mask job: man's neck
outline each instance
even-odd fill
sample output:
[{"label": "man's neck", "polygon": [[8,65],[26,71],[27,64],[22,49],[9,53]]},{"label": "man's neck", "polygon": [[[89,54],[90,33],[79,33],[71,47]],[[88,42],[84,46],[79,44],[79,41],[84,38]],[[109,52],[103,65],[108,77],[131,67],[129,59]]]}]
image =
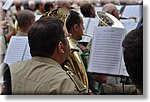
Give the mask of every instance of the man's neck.
[{"label": "man's neck", "polygon": [[22,28],[24,29],[19,29],[19,31],[24,33],[28,33],[28,28]]}]

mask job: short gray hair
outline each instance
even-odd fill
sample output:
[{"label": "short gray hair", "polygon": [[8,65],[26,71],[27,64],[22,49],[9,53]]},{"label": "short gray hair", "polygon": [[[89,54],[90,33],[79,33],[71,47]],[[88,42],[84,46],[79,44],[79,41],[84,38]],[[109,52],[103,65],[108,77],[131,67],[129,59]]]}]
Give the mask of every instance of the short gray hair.
[{"label": "short gray hair", "polygon": [[116,10],[117,12],[117,8],[114,4],[110,3],[107,3],[109,4],[106,4],[103,6],[102,11],[104,11],[108,13],[112,14],[113,10]]}]

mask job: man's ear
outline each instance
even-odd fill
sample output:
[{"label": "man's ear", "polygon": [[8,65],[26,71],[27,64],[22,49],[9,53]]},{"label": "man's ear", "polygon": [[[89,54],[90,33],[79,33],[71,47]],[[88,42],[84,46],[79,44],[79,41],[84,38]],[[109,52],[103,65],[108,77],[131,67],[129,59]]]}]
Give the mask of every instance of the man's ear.
[{"label": "man's ear", "polygon": [[59,41],[58,48],[58,52],[61,53],[65,53],[65,47],[64,43],[60,42]]},{"label": "man's ear", "polygon": [[75,24],[73,27],[74,31],[77,31],[78,29],[78,24]]},{"label": "man's ear", "polygon": [[93,10],[94,9],[90,9],[90,14],[92,14]]},{"label": "man's ear", "polygon": [[33,18],[30,22],[31,24],[35,23],[35,20]]}]

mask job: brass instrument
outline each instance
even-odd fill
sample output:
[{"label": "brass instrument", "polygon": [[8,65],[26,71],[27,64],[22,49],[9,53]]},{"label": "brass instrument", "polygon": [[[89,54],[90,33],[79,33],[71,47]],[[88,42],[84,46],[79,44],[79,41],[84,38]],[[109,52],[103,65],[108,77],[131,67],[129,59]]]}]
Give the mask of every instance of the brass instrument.
[{"label": "brass instrument", "polygon": [[18,26],[18,21],[16,19],[15,22],[13,26],[13,27],[15,31],[16,32],[17,32],[19,27]]},{"label": "brass instrument", "polygon": [[97,13],[100,19],[99,20],[99,25],[97,26],[112,26],[114,23],[112,19],[108,16],[105,14],[105,12],[100,11],[98,12]]},{"label": "brass instrument", "polygon": [[[79,53],[79,51],[77,47],[75,45],[72,40],[72,38],[68,38],[68,40],[70,48],[70,53],[68,58],[64,66],[66,68],[70,70],[76,75],[78,76],[78,77],[85,86],[88,86],[88,78],[87,77],[85,68],[81,57]],[[69,67],[70,65],[70,69]]]},{"label": "brass instrument", "polygon": [[[76,75],[82,83],[84,87],[85,88],[81,88],[83,89],[79,91],[87,90],[87,91],[89,90],[88,79],[85,67],[84,66],[82,59],[79,53],[79,51],[77,47],[74,43],[72,39],[73,38],[68,37],[67,39],[69,43],[70,48],[70,52],[69,56],[66,61],[65,61],[63,65],[63,69],[66,71],[69,71]],[[64,27],[67,32],[67,30],[65,25],[65,21],[68,15],[69,15],[69,11],[65,9],[59,8],[60,9],[56,9],[50,12],[46,12],[42,17],[51,16],[56,17],[63,21],[64,23]]]},{"label": "brass instrument", "polygon": [[113,27],[124,28],[123,24],[115,17],[112,15],[106,12],[102,11],[98,11],[97,14],[99,18],[99,25],[97,26],[109,26]]}]

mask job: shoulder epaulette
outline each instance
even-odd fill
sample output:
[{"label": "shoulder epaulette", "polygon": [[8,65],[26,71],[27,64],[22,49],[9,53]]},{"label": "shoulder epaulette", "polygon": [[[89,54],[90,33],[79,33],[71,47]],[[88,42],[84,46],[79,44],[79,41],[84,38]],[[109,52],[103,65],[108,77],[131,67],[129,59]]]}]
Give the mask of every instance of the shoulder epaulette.
[{"label": "shoulder epaulette", "polygon": [[77,76],[70,71],[66,71],[66,72],[74,83],[78,90],[79,91],[81,92],[86,90],[86,86],[81,82]]}]

